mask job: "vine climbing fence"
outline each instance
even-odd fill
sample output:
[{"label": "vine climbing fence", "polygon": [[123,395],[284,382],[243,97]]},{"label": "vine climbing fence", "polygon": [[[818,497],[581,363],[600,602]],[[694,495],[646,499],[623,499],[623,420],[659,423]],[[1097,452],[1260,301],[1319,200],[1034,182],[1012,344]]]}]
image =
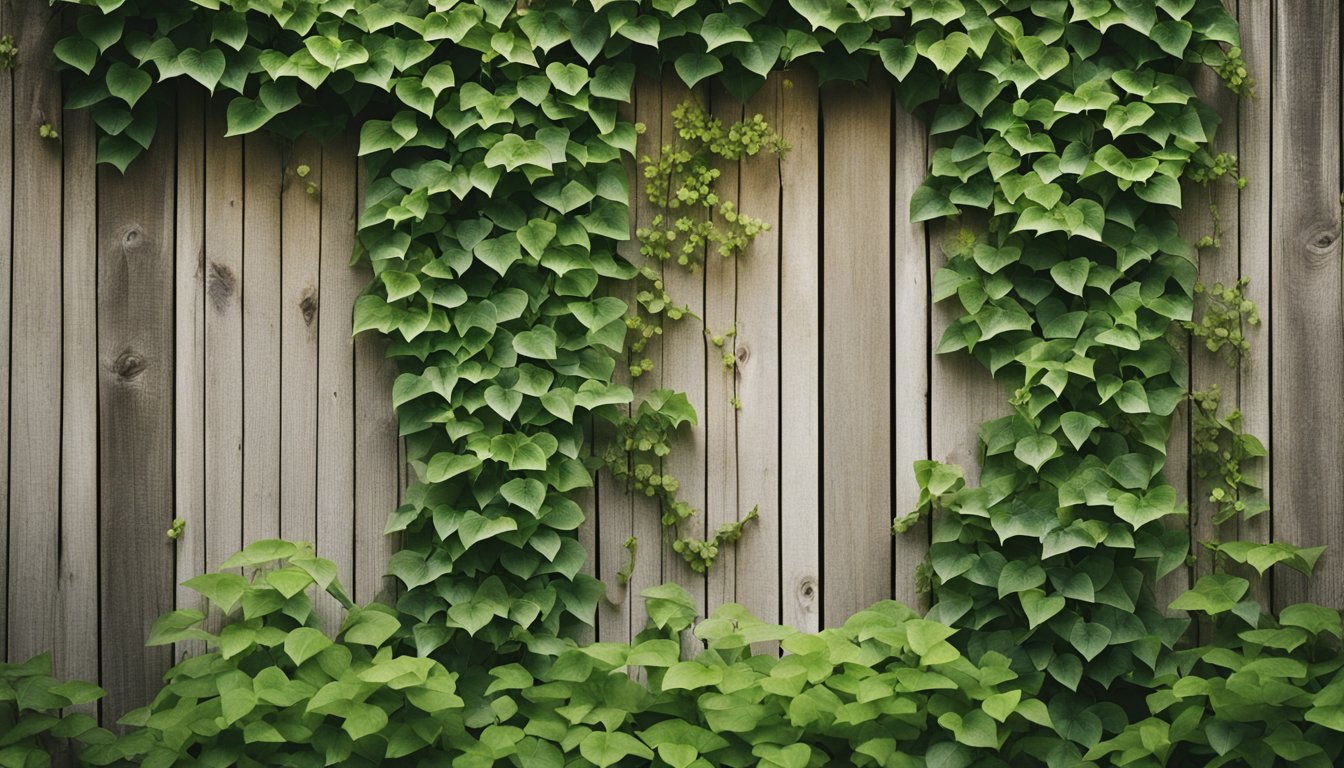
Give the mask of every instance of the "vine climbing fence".
[{"label": "vine climbing fence", "polygon": [[[39,0],[2,0],[0,29],[20,41],[16,67],[0,70],[0,403],[0,651],[15,662],[51,649],[59,676],[97,681],[109,691],[105,714],[123,713],[156,692],[170,652],[142,647],[154,617],[200,599],[177,582],[216,566],[246,542],[271,536],[308,540],[340,566],[360,603],[392,592],[385,566],[396,546],[381,533],[406,481],[389,397],[396,370],[370,336],[351,341],[350,308],[369,274],[348,266],[363,183],[353,138],[280,146],[263,137],[224,138],[223,105],[184,87],[150,151],[124,175],[95,165],[94,125],[86,112],[62,112],[61,81],[46,65],[64,20]],[[589,571],[608,583],[594,632],[599,639],[628,640],[644,622],[638,591],[666,580],[680,581],[705,608],[740,601],[759,617],[811,630],[832,625],[884,596],[920,602],[915,576],[928,533],[891,537],[892,516],[913,508],[918,494],[911,462],[929,457],[975,467],[976,425],[1008,406],[976,363],[932,353],[953,310],[929,303],[931,283],[952,230],[907,223],[906,202],[924,178],[932,149],[924,127],[879,86],[816,86],[806,70],[774,75],[745,108],[718,91],[687,91],[673,79],[637,82],[630,116],[646,125],[639,153],[652,153],[670,138],[672,109],[697,97],[725,120],[760,112],[793,147],[784,161],[756,160],[726,167],[719,187],[742,208],[772,225],[740,260],[710,259],[698,275],[669,270],[667,287],[712,329],[736,329],[720,349],[689,319],[652,344],[656,368],[635,382],[637,391],[666,387],[686,392],[701,417],[670,461],[703,534],[758,507],[761,517],[707,575],[694,574],[660,539],[657,509],[601,479],[585,500]],[[1189,189],[1184,215],[1185,235],[1219,241],[1201,252],[1203,280],[1232,282],[1244,274],[1264,321],[1249,334],[1254,349],[1238,370],[1209,355],[1190,353],[1192,389],[1217,385],[1271,452],[1256,468],[1274,505],[1238,536],[1329,545],[1313,582],[1276,572],[1269,597],[1280,606],[1306,598],[1343,608],[1344,467],[1344,270],[1340,251],[1341,103],[1340,9],[1243,0],[1234,3],[1257,96],[1237,102],[1206,73],[1201,95],[1225,116],[1217,148],[1237,155],[1248,184]],[[1179,416],[1166,476],[1192,503],[1193,538],[1210,531],[1214,505],[1201,500],[1189,465],[1189,420]],[[1199,557],[1168,579],[1172,597],[1209,566]],[[618,584],[632,535],[642,542],[627,585]],[[634,227],[653,214],[637,207]]]}]

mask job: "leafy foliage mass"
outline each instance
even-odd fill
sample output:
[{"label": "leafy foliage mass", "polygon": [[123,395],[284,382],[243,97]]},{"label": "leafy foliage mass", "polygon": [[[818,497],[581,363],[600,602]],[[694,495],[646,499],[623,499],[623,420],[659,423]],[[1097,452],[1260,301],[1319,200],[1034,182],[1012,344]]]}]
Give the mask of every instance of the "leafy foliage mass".
[{"label": "leafy foliage mass", "polygon": [[[102,159],[123,168],[150,142],[165,93],[153,84],[182,76],[229,95],[229,132],[334,133],[354,118],[372,177],[357,246],[378,277],[354,307],[356,330],[385,333],[404,370],[392,393],[418,481],[387,527],[406,542],[390,566],[405,588],[398,605],[353,608],[335,640],[315,628],[304,589],[334,586],[331,567],[289,543],[261,542],[228,565],[261,568],[252,579],[221,573],[191,582],[229,617],[218,634],[203,633],[198,612],[169,614],[153,640],[205,639],[213,650],[179,665],[125,738],[87,750],[90,762],[189,765],[450,764],[454,766],[840,766],[1335,765],[1344,749],[1344,690],[1338,613],[1306,604],[1266,616],[1241,577],[1216,570],[1170,607],[1209,618],[1209,644],[1182,646],[1189,620],[1164,614],[1152,585],[1187,559],[1184,507],[1162,475],[1172,413],[1187,391],[1186,360],[1167,339],[1171,325],[1191,321],[1196,268],[1173,220],[1188,169],[1203,168],[1218,117],[1195,100],[1189,68],[1210,64],[1239,92],[1250,88],[1233,21],[1217,0],[594,0],[587,2],[488,0],[96,0],[54,52],[75,73],[69,106],[93,108]],[[935,298],[961,304],[939,350],[972,354],[1013,391],[1013,415],[984,424],[981,485],[969,487],[956,468],[920,463],[921,515],[933,517],[929,570],[935,605],[926,618],[884,602],[817,636],[764,624],[728,605],[694,629],[708,647],[694,659],[680,659],[678,640],[695,611],[675,586],[645,592],[652,626],[631,644],[574,644],[571,631],[591,618],[601,586],[581,573],[580,510],[569,495],[593,482],[582,425],[591,417],[618,422],[632,392],[612,381],[631,309],[600,286],[638,274],[614,249],[629,233],[629,189],[621,157],[634,151],[636,128],[619,115],[636,73],[670,65],[689,86],[713,77],[743,96],[779,66],[808,65],[824,80],[868,78],[875,61],[938,141],[929,178],[910,201],[915,222],[981,210],[983,233],[957,241],[934,283]],[[1315,553],[1226,542],[1219,555],[1264,570],[1279,562],[1309,570]]]}]

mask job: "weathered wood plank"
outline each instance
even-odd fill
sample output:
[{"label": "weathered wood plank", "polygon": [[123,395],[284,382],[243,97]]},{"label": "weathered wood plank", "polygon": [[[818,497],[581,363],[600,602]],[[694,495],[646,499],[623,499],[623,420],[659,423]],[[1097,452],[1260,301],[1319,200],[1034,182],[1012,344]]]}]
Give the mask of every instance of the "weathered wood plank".
[{"label": "weathered wood plank", "polygon": [[[13,79],[11,70],[0,70],[0,360],[10,361],[12,248],[14,185],[13,148],[15,104],[13,98]],[[12,369],[9,365],[0,377],[0,658],[16,660],[18,655],[10,656],[8,639],[9,569],[9,433],[10,417],[9,410]],[[14,12],[7,1],[0,1],[0,29],[13,29]]]},{"label": "weathered wood plank", "polygon": [[[353,251],[356,211],[356,136],[346,133],[322,148],[321,227],[318,318],[318,393],[316,462],[317,482],[316,498],[317,522],[315,546],[318,555],[335,562],[340,583],[349,591],[354,586],[354,504],[356,481],[354,415],[354,347],[352,339],[352,307],[365,281],[362,273],[348,266]],[[331,596],[320,595],[315,607],[328,629],[335,629],[342,611]]]},{"label": "weathered wood plank", "polygon": [[[604,470],[598,473],[596,493],[597,518],[585,521],[585,529],[592,525],[595,545],[596,576],[604,582],[605,594],[599,605],[596,635],[600,641],[628,641],[638,629],[631,622],[643,620],[638,591],[657,583],[657,513],[646,500],[635,498],[619,480]],[[661,83],[652,77],[636,78],[629,117],[647,129],[637,137],[635,157],[656,156],[661,138]],[[647,226],[654,213],[641,192],[640,169],[633,160],[626,160],[626,167],[631,195],[631,240],[618,244],[618,253],[637,267],[644,263],[633,235],[636,229]],[[635,293],[630,283],[622,282],[609,285],[609,294],[626,302],[632,314],[637,312]],[[632,361],[629,357],[618,358],[614,379],[640,392],[643,380],[632,380],[628,367]],[[629,566],[630,550],[625,546],[632,536],[637,537],[636,567],[626,584],[620,584],[620,574]],[[594,428],[598,449],[613,437],[611,427],[595,419]],[[646,517],[654,517],[653,538],[638,538],[640,533],[649,536]],[[655,354],[659,343],[655,339],[641,356]],[[627,416],[630,408],[622,408]]]},{"label": "weathered wood plank", "polygon": [[[62,334],[60,467],[61,497],[59,569],[60,614],[57,641],[52,649],[59,675],[88,680],[98,679],[98,545],[95,533],[98,525],[98,500],[97,199],[96,135],[88,110],[64,114],[61,139],[63,153],[62,260]],[[87,714],[96,715],[98,706],[91,704],[79,708]]]},{"label": "weathered wood plank", "polygon": [[[39,136],[39,126],[45,123],[62,132],[59,78],[46,69],[47,55],[61,31],[57,12],[41,3],[27,2],[9,5],[7,17],[20,48],[13,77],[13,186],[11,346],[8,364],[11,386],[9,438],[9,572],[9,654],[19,661],[54,648],[61,637],[60,461],[62,353],[61,269],[62,143]],[[55,661],[62,668],[65,658]]]},{"label": "weathered wood plank", "polygon": [[[712,243],[705,252],[703,334],[699,341],[704,351],[704,407],[700,414],[705,436],[705,496],[704,519],[706,535],[712,536],[719,526],[736,521],[741,514],[738,490],[738,413],[733,403],[737,397],[737,365],[736,314],[738,258],[724,258]],[[721,547],[715,561],[704,576],[706,611],[711,613],[725,603],[736,601],[736,545]],[[726,128],[742,119],[744,105],[720,86],[715,86],[710,93],[711,114]],[[720,174],[716,188],[719,198],[740,209],[739,164],[719,161]],[[693,326],[687,324],[677,332],[690,336]],[[712,335],[722,339],[722,346],[712,344]],[[760,531],[750,530],[747,535],[755,537]]]},{"label": "weathered wood plank", "polygon": [[162,109],[157,134],[165,139],[135,161],[124,177],[106,166],[99,170],[98,334],[99,396],[101,604],[109,608],[101,615],[102,686],[109,692],[102,709],[105,722],[115,722],[125,711],[146,704],[159,688],[170,657],[167,648],[143,648],[152,621],[173,606],[173,546],[165,534],[173,515],[174,276],[175,174],[174,119],[170,109]]},{"label": "weathered wood plank", "polygon": [[244,373],[243,342],[244,141],[240,137],[226,138],[225,101],[212,99],[207,107],[205,138],[205,240],[204,285],[205,295],[204,340],[206,351],[204,362],[205,484],[205,568],[212,571],[243,546],[243,445]]},{"label": "weathered wood plank", "polygon": [[781,622],[810,633],[821,629],[821,454],[820,354],[821,350],[820,166],[819,101],[816,78],[811,71],[801,67],[783,76],[779,128],[793,149],[780,167],[781,194],[779,232],[780,264],[780,340],[778,348],[780,371],[779,525]]},{"label": "weathered wood plank", "polygon": [[[892,272],[892,350],[893,368],[892,403],[894,458],[892,483],[896,516],[907,514],[915,508],[919,494],[912,463],[929,457],[929,339],[930,263],[925,225],[910,223],[909,200],[927,174],[927,127],[897,104],[893,110],[892,137],[894,162],[892,178],[893,265]],[[922,523],[893,539],[893,597],[915,608],[927,608],[927,599],[915,589],[915,569],[926,557],[929,540],[928,524]]]},{"label": "weathered wood plank", "polygon": [[280,326],[282,235],[282,158],[278,145],[265,134],[251,134],[244,139],[244,229],[242,284],[243,372],[243,544],[280,535],[280,466],[282,437],[279,429],[281,386]]},{"label": "weathered wood plank", "polygon": [[[1296,573],[1275,574],[1275,604],[1281,606],[1307,600],[1344,608],[1344,567],[1338,567],[1344,547],[1344,527],[1332,520],[1332,513],[1344,507],[1344,425],[1338,405],[1344,401],[1344,357],[1339,330],[1344,324],[1344,299],[1341,295],[1340,202],[1340,85],[1339,4],[1317,0],[1275,5],[1272,75],[1272,131],[1276,139],[1272,153],[1271,304],[1277,311],[1272,340],[1273,433],[1292,438],[1276,441],[1274,492],[1277,512],[1273,522],[1274,539],[1304,546],[1327,546],[1318,576],[1309,582]],[[1296,55],[1307,49],[1312,56]]]},{"label": "weathered wood plank", "polygon": [[[699,417],[698,425],[684,427],[672,443],[672,452],[663,460],[664,472],[676,478],[680,484],[678,496],[695,510],[697,514],[682,522],[676,534],[663,537],[661,556],[661,580],[677,583],[685,587],[695,601],[698,617],[706,616],[705,575],[695,573],[681,555],[673,550],[672,539],[684,537],[706,538],[707,464],[706,373],[709,360],[702,330],[693,318],[705,316],[705,269],[690,271],[675,262],[663,266],[663,281],[674,303],[688,307],[688,315],[681,320],[667,322],[662,340],[662,358],[655,372],[661,387],[684,393]],[[673,112],[681,103],[698,98],[703,106],[708,95],[702,89],[693,93],[676,77],[670,75],[663,80],[662,94],[663,144],[676,146]],[[689,633],[683,636],[683,653],[692,654],[704,646]],[[635,616],[634,629],[641,627],[645,618],[641,607]],[[656,548],[645,545],[641,549],[641,559],[657,552]],[[640,542],[656,540],[647,535],[640,535]],[[646,517],[637,513],[637,526]],[[652,377],[646,374],[640,383]]]},{"label": "weathered wood plank", "polygon": [[[200,595],[180,583],[204,572],[206,566],[205,431],[205,270],[205,130],[206,108],[203,93],[197,86],[184,84],[178,88],[176,221],[174,326],[175,332],[174,400],[175,418],[174,445],[174,517],[186,523],[176,544],[176,609],[198,609],[204,602]],[[174,649],[177,659],[205,651],[202,643],[180,643]]]},{"label": "weathered wood plank", "polygon": [[836,627],[853,613],[891,594],[892,445],[891,426],[891,332],[890,132],[892,101],[889,91],[845,85],[822,90],[822,187],[823,341],[822,345],[823,543],[823,625]]},{"label": "weathered wood plank", "polygon": [[[737,395],[742,407],[737,416],[737,515],[743,515],[756,506],[760,515],[734,548],[735,591],[731,598],[765,621],[780,621],[779,541],[782,529],[780,502],[780,357],[781,161],[774,156],[763,155],[744,161],[740,171],[740,210],[770,226],[737,261],[736,325]],[[774,74],[748,102],[743,113],[748,117],[758,114],[777,132],[783,129],[783,75]]]},{"label": "weathered wood plank", "polygon": [[[1257,78],[1254,95],[1237,100],[1238,156],[1240,174],[1249,181],[1241,193],[1235,222],[1224,216],[1225,225],[1236,228],[1240,274],[1250,279],[1245,292],[1260,310],[1261,326],[1243,329],[1251,345],[1251,353],[1243,359],[1240,375],[1240,405],[1243,415],[1243,430],[1260,438],[1273,457],[1275,450],[1271,424],[1270,342],[1273,323],[1270,303],[1271,159],[1271,109],[1274,82],[1271,73],[1271,5],[1269,0],[1240,0],[1236,3],[1243,44],[1243,56],[1251,73]],[[1239,521],[1237,534],[1241,540],[1269,542],[1273,516],[1272,510],[1249,521]],[[1248,469],[1264,488],[1266,499],[1272,503],[1271,460],[1261,460]],[[1271,578],[1256,587],[1264,605],[1269,605]]]},{"label": "weathered wood plank", "polygon": [[[1240,275],[1239,197],[1234,178],[1224,178],[1207,184],[1186,183],[1180,222],[1183,236],[1193,244],[1206,236],[1215,238],[1215,245],[1198,251],[1199,279],[1206,286],[1235,284]],[[1190,500],[1190,527],[1195,564],[1189,578],[1193,580],[1213,572],[1214,557],[1201,543],[1208,541],[1238,539],[1240,526],[1235,518],[1222,525],[1213,523],[1219,507],[1209,500],[1210,479],[1198,477],[1191,442],[1183,446],[1190,465],[1188,490],[1178,486],[1178,494]],[[1196,339],[1190,345],[1190,390],[1198,392],[1217,387],[1221,392],[1222,410],[1228,412],[1241,406],[1240,368],[1229,364],[1224,353],[1212,353]],[[1193,73],[1196,95],[1225,119],[1217,130],[1215,146],[1210,150],[1236,152],[1239,141],[1236,95],[1227,89],[1212,68],[1200,68]],[[1159,592],[1160,604],[1166,605],[1178,595]],[[1193,427],[1194,403],[1184,406]],[[1203,310],[1201,298],[1196,305],[1196,321]],[[1181,582],[1178,578],[1164,580],[1164,585]],[[1172,441],[1193,436],[1193,431],[1188,435],[1177,435]],[[1176,484],[1178,478],[1168,474],[1168,480]],[[1240,574],[1253,576],[1253,569]],[[1261,592],[1260,598],[1268,597],[1268,592]],[[1252,584],[1260,581],[1252,577]]]},{"label": "weathered wood plank", "polygon": [[[318,196],[322,187],[322,147],[313,137],[303,137],[286,152],[283,174],[280,327],[280,436],[280,535],[286,539],[314,543],[317,531],[316,506],[317,449],[320,442],[317,420],[320,250],[322,238],[321,204]],[[316,186],[313,195],[307,192],[309,183]],[[299,168],[307,168],[306,176],[299,176]]]},{"label": "weathered wood plank", "polygon": [[[383,534],[388,517],[397,506],[403,481],[398,422],[391,404],[391,387],[398,373],[396,363],[386,356],[386,340],[365,332],[355,338],[355,469],[356,473],[354,523],[355,545],[353,599],[361,604],[376,600],[392,600],[396,590],[395,579],[387,575],[387,562],[396,549],[397,539]],[[362,211],[368,183],[366,166],[361,162],[357,164],[356,211]],[[373,278],[371,269],[365,262],[355,270],[363,285]]]}]

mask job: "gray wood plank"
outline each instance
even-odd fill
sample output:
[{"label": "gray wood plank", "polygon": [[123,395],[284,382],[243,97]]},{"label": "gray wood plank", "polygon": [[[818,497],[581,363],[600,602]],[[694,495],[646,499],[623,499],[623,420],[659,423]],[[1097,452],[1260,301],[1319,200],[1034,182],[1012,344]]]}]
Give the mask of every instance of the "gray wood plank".
[{"label": "gray wood plank", "polygon": [[[14,660],[8,653],[9,502],[9,407],[11,378],[10,359],[10,339],[13,207],[14,194],[13,151],[14,121],[13,79],[11,70],[0,70],[0,361],[6,361],[6,370],[0,377],[0,658]],[[12,29],[14,13],[7,0],[0,2],[0,29]]]},{"label": "gray wood plank", "polygon": [[10,4],[7,18],[20,48],[13,77],[13,246],[10,361],[9,504],[13,512],[9,521],[9,655],[19,661],[54,648],[61,636],[60,459],[62,361],[61,262],[62,214],[62,143],[39,137],[39,126],[47,123],[62,132],[59,78],[46,69],[47,53],[61,32],[57,14],[43,3]]},{"label": "gray wood plank", "polygon": [[204,340],[206,351],[204,362],[205,484],[205,568],[212,571],[242,547],[243,429],[244,386],[243,381],[243,335],[244,141],[240,137],[226,138],[225,101],[212,99],[207,107],[205,135],[205,240],[204,285],[205,295]]},{"label": "gray wood plank", "polygon": [[[1229,224],[1236,227],[1240,273],[1250,279],[1246,294],[1258,307],[1262,324],[1244,330],[1251,345],[1251,353],[1243,359],[1240,375],[1240,405],[1242,409],[1244,430],[1259,437],[1270,452],[1270,459],[1249,468],[1265,490],[1267,500],[1273,503],[1270,470],[1275,449],[1271,427],[1270,341],[1273,323],[1270,303],[1271,145],[1271,109],[1274,82],[1271,73],[1271,5],[1269,0],[1240,0],[1236,3],[1243,44],[1243,56],[1256,83],[1254,96],[1241,98],[1237,104],[1239,170],[1249,182],[1240,195],[1236,221]],[[1238,522],[1238,536],[1243,540],[1268,542],[1273,521],[1273,510],[1251,520]],[[1264,605],[1271,605],[1265,590],[1272,586],[1272,573],[1258,593]]]},{"label": "gray wood plank", "polygon": [[[353,599],[359,603],[393,600],[396,590],[395,579],[387,575],[387,562],[397,548],[397,538],[384,535],[387,519],[398,504],[403,480],[398,423],[391,402],[391,387],[398,373],[396,363],[386,357],[387,340],[365,332],[354,339],[355,361],[355,472],[354,532],[355,540]],[[356,211],[362,211],[368,182],[366,166],[361,161],[357,166],[356,189]],[[365,262],[356,271],[364,285],[372,279],[372,270]]]},{"label": "gray wood plank", "polygon": [[779,414],[780,442],[779,537],[781,622],[811,633],[821,629],[821,454],[820,354],[821,350],[820,178],[819,100],[815,75],[804,67],[783,75],[779,129],[793,147],[780,168],[781,191],[779,232],[780,264],[780,401]]},{"label": "gray wood plank", "polygon": [[[1234,179],[1225,178],[1209,185],[1186,183],[1180,220],[1183,236],[1193,244],[1204,236],[1215,236],[1214,209],[1221,223],[1217,246],[1198,250],[1199,280],[1206,285],[1235,283],[1240,277],[1240,198]],[[1219,508],[1207,498],[1211,481],[1198,477],[1192,463],[1189,475],[1190,525],[1193,553],[1196,559],[1190,579],[1196,579],[1213,572],[1214,556],[1203,546],[1203,542],[1241,539],[1240,525],[1236,518],[1218,526],[1213,522]],[[1230,366],[1222,353],[1215,354],[1196,342],[1191,345],[1191,391],[1203,391],[1215,386],[1222,392],[1222,408],[1225,413],[1242,406],[1241,367]],[[1238,97],[1226,88],[1213,69],[1201,68],[1193,73],[1197,96],[1224,118],[1210,151],[1239,151]],[[1249,577],[1253,585],[1260,585],[1254,569],[1233,569],[1239,575]],[[1267,590],[1257,590],[1257,596],[1263,600],[1269,596]],[[1192,404],[1186,404],[1186,412],[1193,420]],[[1243,361],[1243,366],[1252,363],[1254,353]],[[1236,13],[1235,5],[1228,10]]]},{"label": "gray wood plank", "polygon": [[[657,583],[658,543],[657,512],[652,505],[628,492],[622,483],[603,470],[598,474],[596,493],[597,517],[586,522],[585,528],[592,526],[597,576],[605,583],[604,599],[599,603],[596,637],[599,641],[627,642],[646,620],[638,591]],[[662,87],[660,81],[647,77],[638,77],[633,88],[631,111],[633,120],[646,126],[645,132],[637,136],[636,157],[656,156],[662,136]],[[639,166],[632,160],[626,162],[632,203],[632,240],[618,244],[618,252],[635,266],[644,264],[633,231],[647,225],[655,213],[644,197]],[[631,358],[618,358],[614,379],[641,393],[646,384],[642,380],[633,380],[628,370]],[[609,294],[626,302],[636,312],[635,292],[631,282],[611,283]],[[625,544],[633,536],[637,537],[636,568],[626,584],[621,584],[619,574],[626,570],[631,555]],[[599,450],[613,436],[610,428],[595,419],[595,441]],[[660,343],[655,339],[641,356],[656,356]],[[650,515],[654,521],[652,530],[648,525]]]},{"label": "gray wood plank", "polygon": [[[930,265],[925,225],[910,223],[909,200],[927,174],[927,127],[897,104],[893,108],[892,134],[894,162],[892,181],[893,230],[892,305],[893,315],[892,348],[893,370],[892,401],[894,462],[893,467],[894,513],[899,516],[914,510],[919,494],[912,463],[930,457],[929,432],[929,337]],[[928,600],[915,589],[915,569],[926,557],[929,540],[928,524],[922,523],[893,540],[893,597],[913,607],[926,610]]]},{"label": "gray wood plank", "polygon": [[[174,401],[175,416],[174,451],[174,517],[187,523],[176,544],[176,608],[200,609],[205,600],[180,583],[204,572],[206,565],[205,439],[205,237],[205,98],[197,86],[184,84],[178,87],[177,151],[175,299],[174,320],[175,336]],[[204,651],[203,643],[178,643],[173,650],[178,660]]]},{"label": "gray wood plank", "polygon": [[[780,391],[781,161],[775,157],[763,155],[744,161],[740,171],[740,210],[767,223],[770,229],[760,234],[746,253],[737,260],[736,331],[737,387],[741,408],[737,415],[737,515],[744,515],[757,506],[760,515],[734,549],[735,592],[731,598],[765,621],[780,622],[779,542],[781,533],[780,484]],[[748,117],[758,114],[777,132],[783,130],[783,75],[774,73],[746,105],[743,113]]]},{"label": "gray wood plank", "polygon": [[892,451],[891,446],[891,333],[890,131],[892,102],[889,90],[845,85],[822,89],[823,175],[822,184],[823,342],[822,346],[823,490],[822,622],[826,626],[840,625],[852,614],[891,594]]},{"label": "gray wood plank", "polygon": [[[61,459],[60,636],[52,651],[61,675],[90,681],[98,678],[98,548],[96,534],[98,523],[98,482],[97,217],[96,136],[91,116],[85,111],[65,113],[61,133],[63,155],[62,308]],[[79,710],[96,716],[97,704],[80,706]]]},{"label": "gray wood plank", "polygon": [[[320,440],[317,423],[320,247],[322,234],[320,191],[322,187],[322,148],[314,138],[304,136],[286,151],[283,170],[280,329],[281,376],[280,407],[280,531],[282,538],[313,543],[316,537],[317,451]],[[299,177],[298,168],[307,166],[307,176]],[[307,191],[310,182],[318,188],[311,196]]]},{"label": "gray wood plank", "polygon": [[242,285],[243,378],[243,470],[242,497],[243,543],[280,536],[280,463],[282,438],[279,430],[281,369],[280,338],[282,231],[282,194],[283,160],[278,145],[265,134],[252,134],[244,138],[244,227]]},{"label": "gray wood plank", "polygon": [[[664,536],[661,554],[661,581],[677,582],[688,590],[696,604],[698,617],[705,617],[705,575],[695,573],[680,554],[672,550],[672,539],[688,536],[703,540],[706,536],[707,466],[706,367],[709,360],[702,331],[692,316],[705,317],[705,270],[689,271],[677,263],[664,264],[663,280],[674,302],[689,307],[690,316],[667,324],[662,339],[662,358],[656,370],[660,386],[686,394],[689,402],[699,416],[699,424],[684,429],[673,441],[671,453],[664,460],[664,470],[680,482],[679,496],[698,513],[682,523],[678,532]],[[707,96],[703,88],[693,94],[676,76],[668,76],[663,81],[663,144],[673,144],[673,110],[685,101],[696,97],[703,105]],[[683,638],[683,653],[693,655],[703,645],[688,632]],[[642,559],[658,551],[645,545],[641,550]],[[641,611],[633,630],[643,626],[644,618]],[[641,384],[654,384],[648,374],[640,378]],[[640,542],[653,541],[652,536],[640,535]],[[637,527],[647,517],[637,514]]]},{"label": "gray wood plank", "polygon": [[1271,304],[1277,311],[1272,338],[1273,433],[1289,439],[1276,440],[1273,486],[1278,509],[1272,524],[1274,539],[1303,546],[1328,546],[1320,561],[1321,573],[1309,582],[1296,573],[1277,573],[1274,586],[1276,606],[1307,600],[1344,608],[1344,567],[1340,567],[1344,540],[1344,527],[1331,520],[1331,514],[1344,507],[1344,425],[1338,405],[1344,401],[1344,351],[1340,344],[1340,328],[1344,326],[1344,298],[1341,294],[1340,203],[1340,85],[1339,4],[1319,0],[1274,5],[1271,130],[1276,138],[1272,153]]},{"label": "gray wood plank", "polygon": [[[348,591],[353,588],[354,548],[355,449],[354,436],[354,347],[352,337],[352,308],[365,280],[363,273],[348,266],[354,248],[357,138],[346,133],[322,148],[321,227],[318,321],[318,394],[317,427],[320,438],[316,445],[317,477],[316,504],[317,511],[316,552],[336,564],[339,579]],[[327,629],[337,628],[342,612],[333,598],[323,594],[315,606]]]},{"label": "gray wood plank", "polygon": [[101,614],[102,685],[109,693],[102,706],[104,720],[112,723],[128,710],[146,704],[158,689],[171,656],[167,648],[143,648],[152,621],[173,607],[173,544],[165,535],[173,516],[174,272],[175,177],[174,116],[165,108],[161,111],[158,135],[166,138],[137,160],[123,177],[107,166],[99,170],[98,330],[99,397],[101,604],[116,607]]},{"label": "gray wood plank", "polygon": [[[699,341],[705,351],[704,366],[704,407],[700,414],[705,436],[705,493],[704,522],[707,535],[711,535],[722,525],[736,521],[741,514],[738,487],[738,413],[732,404],[737,395],[736,338],[727,335],[737,325],[738,258],[724,258],[712,244],[705,252],[703,333]],[[715,561],[704,576],[706,611],[712,613],[723,604],[736,601],[736,544],[722,547]],[[710,92],[711,114],[727,128],[743,118],[743,104],[717,84]],[[719,161],[720,174],[716,189],[721,200],[729,201],[740,210],[740,164]],[[723,337],[722,348],[712,344],[710,334]],[[689,334],[695,325],[684,323],[678,334]],[[732,358],[732,368],[724,366],[724,354]],[[760,532],[749,528],[745,536],[755,537]]]}]

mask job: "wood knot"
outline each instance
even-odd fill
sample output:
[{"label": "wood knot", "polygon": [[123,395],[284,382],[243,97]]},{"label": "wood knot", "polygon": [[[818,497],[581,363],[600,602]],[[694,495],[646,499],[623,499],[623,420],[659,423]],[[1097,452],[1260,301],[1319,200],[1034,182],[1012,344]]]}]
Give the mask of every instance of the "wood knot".
[{"label": "wood knot", "polygon": [[1339,238],[1339,229],[1335,226],[1329,226],[1318,230],[1308,236],[1308,248],[1318,254],[1323,254],[1329,251]]},{"label": "wood knot", "polygon": [[815,577],[809,576],[804,578],[799,582],[798,589],[799,600],[805,604],[815,601],[817,590],[817,583]]},{"label": "wood knot", "polygon": [[310,287],[305,292],[299,304],[299,307],[306,325],[311,325],[318,311],[318,297]]},{"label": "wood knot", "polygon": [[751,354],[749,348],[745,345],[739,345],[736,351],[737,364],[740,366],[744,365],[748,360]]},{"label": "wood knot", "polygon": [[140,355],[133,350],[128,349],[122,352],[113,363],[113,371],[122,381],[130,381],[139,377],[148,368],[148,362]]},{"label": "wood knot", "polygon": [[211,302],[217,310],[224,310],[236,289],[237,279],[233,271],[229,266],[215,261],[210,261],[206,280],[207,284],[206,290]]},{"label": "wood knot", "polygon": [[145,238],[143,230],[140,226],[133,224],[123,229],[121,233],[121,243],[124,250],[129,251],[133,251],[137,250],[143,246]]}]

